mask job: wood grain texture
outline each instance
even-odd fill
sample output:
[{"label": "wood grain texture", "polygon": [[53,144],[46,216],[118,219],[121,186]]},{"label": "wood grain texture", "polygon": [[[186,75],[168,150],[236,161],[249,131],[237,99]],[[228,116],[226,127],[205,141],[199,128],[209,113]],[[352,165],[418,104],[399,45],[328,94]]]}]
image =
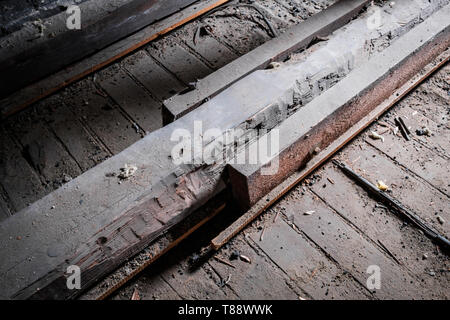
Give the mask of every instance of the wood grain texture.
[{"label": "wood grain texture", "polygon": [[74,62],[72,65],[36,82],[21,88],[12,94],[0,100],[0,117],[3,118],[9,116],[63,88],[72,83],[81,79],[123,57],[150,42],[192,20],[221,5],[230,0],[207,0],[205,1],[197,2],[179,12],[173,14],[165,19],[156,22],[131,35],[112,44],[100,51],[84,59]]}]

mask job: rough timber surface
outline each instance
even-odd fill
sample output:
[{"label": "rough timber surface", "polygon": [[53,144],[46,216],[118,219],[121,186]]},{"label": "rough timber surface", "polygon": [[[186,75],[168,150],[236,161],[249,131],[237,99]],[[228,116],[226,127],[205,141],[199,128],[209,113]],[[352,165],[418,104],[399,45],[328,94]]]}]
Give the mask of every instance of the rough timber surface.
[{"label": "rough timber surface", "polygon": [[[398,96],[401,95],[401,97],[408,92],[409,92],[411,84],[408,83],[404,85],[405,89],[401,88],[397,91],[397,95],[388,101],[391,101],[385,106],[381,106],[381,109],[377,108],[378,111],[369,117],[367,121],[373,121],[379,114],[385,110],[394,103],[400,99]],[[424,76],[428,76],[433,70],[435,70],[437,65],[442,65],[442,57],[435,60],[430,67],[428,67],[421,71],[421,75],[417,78],[422,80]],[[412,288],[406,289],[403,293],[399,292],[395,293],[392,297],[389,293],[387,295],[383,294],[379,295],[380,297],[387,298],[397,298],[408,297],[407,293],[409,289],[410,290],[414,291],[415,289],[417,294],[417,285],[414,290]],[[414,78],[410,81],[413,85],[414,82],[421,81]],[[349,140],[357,133],[355,133],[348,137]],[[443,57],[448,56],[448,52],[447,55],[442,55]],[[364,122],[363,124],[365,127],[366,125]],[[434,197],[439,196],[435,194]],[[426,197],[430,197],[428,194]],[[443,58],[446,59],[448,58]],[[394,271],[397,272],[399,271]]]},{"label": "rough timber surface", "polygon": [[[131,125],[131,122],[126,122],[130,120],[127,116],[127,118],[124,117],[117,125],[116,131],[113,130],[115,129],[111,129],[111,134],[104,134],[102,135],[103,139],[99,139],[98,135],[94,133],[97,132],[102,133],[101,127],[99,130],[94,131],[91,127],[97,125],[98,125],[97,121],[88,119],[84,119],[84,117],[82,113],[78,114],[76,112],[76,116],[79,117],[80,123],[82,123],[83,127],[81,128],[85,129],[88,134],[90,140],[92,137],[95,141],[95,145],[96,147],[98,143],[98,145],[101,149],[106,148],[104,149],[110,149],[106,147],[106,143],[110,143],[110,138],[115,135],[112,134],[129,126],[127,124]],[[115,107],[113,103],[111,106],[111,99],[104,99],[105,103],[103,103],[100,106],[103,111],[107,114],[110,111],[115,110],[119,110],[119,114],[124,114],[123,110],[127,108],[118,108],[116,109],[116,105]],[[437,108],[439,112],[429,114],[430,118],[433,118],[437,123],[436,119],[440,119],[440,114],[445,114],[445,109],[440,109],[432,105],[429,104],[425,107],[429,108],[426,110],[433,110]],[[287,285],[287,287],[292,288],[293,288],[292,283],[290,279],[285,278]],[[69,93],[68,95],[65,94],[61,96],[67,101],[72,99]],[[299,295],[301,295],[305,294],[302,290],[298,289],[297,288],[295,292],[299,293]],[[445,89],[449,87],[444,84],[443,86],[441,82],[440,88],[444,88],[444,93],[446,93]],[[115,116],[111,117],[110,118],[112,122],[116,117],[118,113],[114,111]],[[80,199],[79,204],[85,204],[84,199]],[[126,142],[121,144],[120,144],[117,150],[120,149],[120,146],[126,146]],[[224,279],[225,281],[227,276],[226,272],[221,274],[224,275]],[[124,64],[124,68],[128,70],[129,65]],[[254,296],[255,296],[259,295],[255,291],[251,291],[249,292],[253,292]],[[243,262],[244,264],[241,266],[243,271],[244,269],[245,271],[245,263]],[[105,93],[100,90],[99,94],[105,95]],[[86,101],[89,105],[92,104],[92,101]],[[24,238],[20,236],[17,236],[16,240],[19,241],[18,237],[19,238]],[[428,261],[425,260],[424,265],[427,266]],[[80,105],[84,105],[83,101],[80,101]],[[438,270],[435,266],[434,264],[433,266],[434,270]],[[115,181],[111,179],[109,180],[113,183],[115,183]],[[433,143],[434,139],[427,142]],[[315,272],[312,272],[312,276],[314,276]],[[324,295],[326,296],[327,291],[325,291]],[[170,72],[170,70],[165,70],[166,72]],[[116,125],[116,121],[113,122],[113,124]],[[7,200],[8,200],[7,197],[2,197]],[[426,270],[428,271],[427,272],[433,273],[434,272]],[[441,97],[439,101],[443,101]],[[108,155],[108,151],[111,152],[109,151],[111,150],[106,150]],[[96,82],[94,76],[94,83]],[[137,76],[133,78],[136,80]],[[221,266],[222,266],[219,262],[217,263]],[[125,185],[126,188],[129,185]],[[251,250],[247,248],[246,248],[246,250]],[[52,117],[50,115],[49,118],[51,118]],[[51,125],[51,119],[50,120],[49,119]],[[151,291],[150,293],[150,298],[151,296]],[[120,165],[124,165],[122,164],[117,164]],[[86,106],[84,109],[86,110]],[[171,291],[172,293],[173,295],[173,291]],[[239,49],[242,50],[242,48]],[[235,51],[238,52],[238,50]],[[150,88],[149,91],[151,91]],[[75,93],[78,94],[78,92]],[[108,104],[106,104],[107,101]],[[3,193],[2,196],[4,196]],[[437,266],[439,266],[438,263]],[[222,19],[225,20],[227,19]],[[429,276],[432,277],[434,276]]]},{"label": "rough timber surface", "polygon": [[[216,281],[216,287],[208,289],[208,299],[221,297],[223,288],[232,290],[240,298],[264,299],[273,297],[265,289],[274,287],[277,296],[294,299],[378,299],[386,298],[401,299],[449,299],[450,281],[448,256],[444,253],[416,228],[405,223],[392,212],[381,205],[328,161],[305,179],[300,185],[290,191],[206,262],[204,268],[213,268],[213,278],[220,276]],[[430,182],[408,169],[409,164],[417,160],[425,151],[432,159],[438,155],[438,151],[431,148],[408,148],[410,162],[405,164],[374,148],[368,135],[373,131],[379,132],[387,139],[399,138],[395,144],[402,146],[415,145],[389,131],[384,133],[385,125],[401,109],[413,105],[419,113],[435,120],[445,132],[449,131],[446,115],[450,107],[448,75],[450,71],[450,64],[447,63],[383,115],[333,158],[347,163],[363,175],[374,171],[362,167],[368,160],[377,167],[371,180],[383,178],[394,192],[400,192],[409,185],[410,178],[418,181],[414,189],[430,188]],[[114,294],[111,299],[128,300],[136,289],[144,300],[171,298],[177,295],[178,288],[167,288],[167,282],[159,280],[163,272],[170,264],[179,273],[192,275],[190,284],[207,280],[199,274],[191,274],[185,265],[206,241],[206,230],[213,233],[214,224],[208,224],[177,249],[171,252],[156,265],[148,267],[146,271]],[[411,196],[411,203],[423,203],[430,205],[417,210],[421,215],[432,211],[435,215],[442,215],[448,221],[445,209],[435,207],[435,202],[450,204],[450,198],[439,195],[439,190],[432,186],[435,195]],[[373,292],[365,287],[368,276],[367,268],[374,263],[382,267],[381,289]],[[250,257],[252,264],[230,258],[234,250]],[[398,276],[384,283],[383,276],[384,269],[395,271]],[[448,160],[444,166],[436,162],[437,170],[448,171]],[[375,157],[361,158],[359,152],[375,153]],[[272,277],[267,277],[254,269],[270,270]],[[427,142],[431,143],[440,139],[437,134],[426,138]],[[401,174],[403,178],[391,182],[391,177]],[[222,279],[227,279],[231,275],[230,280],[224,288]],[[310,260],[305,265],[305,257],[321,257]],[[305,211],[315,211],[310,215],[304,215]],[[223,230],[223,222],[215,232]],[[214,257],[226,260],[226,265]],[[431,98],[428,93],[437,89]],[[411,297],[411,292],[418,294]]]},{"label": "rough timber surface", "polygon": [[242,56],[210,75],[197,82],[195,89],[187,93],[174,96],[164,102],[164,110],[167,121],[172,121],[180,117],[194,109],[206,100],[212,97],[253,71],[259,69],[264,69],[270,62],[282,60],[295,51],[308,46],[315,38],[326,36],[352,19],[369,1],[351,0],[353,1],[340,1],[302,23],[294,27],[271,41],[267,42],[249,53]]}]

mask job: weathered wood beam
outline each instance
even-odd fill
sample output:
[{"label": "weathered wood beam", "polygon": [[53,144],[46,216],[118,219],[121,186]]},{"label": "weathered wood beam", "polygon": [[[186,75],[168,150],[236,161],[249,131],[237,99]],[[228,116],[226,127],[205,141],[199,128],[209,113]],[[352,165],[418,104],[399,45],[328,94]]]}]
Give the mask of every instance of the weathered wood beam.
[{"label": "weathered wood beam", "polygon": [[402,99],[415,88],[440,68],[450,61],[450,47],[440,55],[423,69],[412,79],[396,90],[389,98],[384,101],[327,147],[315,156],[303,167],[299,170],[295,172],[274,188],[266,195],[256,202],[253,206],[234,222],[211,241],[210,248],[217,251],[241,231],[264,211],[272,206],[288,192],[297,185],[305,178],[312,173],[329,159],[371,124]]},{"label": "weathered wood beam", "polygon": [[5,98],[0,100],[0,118],[5,118],[46,97],[60,89],[108,65],[150,42],[219,6],[230,0],[203,0],[205,1],[196,2],[182,10],[173,14],[162,20],[157,21],[133,34],[110,45],[104,49],[85,58],[43,79],[24,87]]},{"label": "weathered wood beam", "polygon": [[55,72],[68,65],[94,53],[158,20],[163,18],[195,2],[196,0],[136,0],[124,5],[97,22],[77,30],[70,30],[31,49],[0,60],[0,72],[2,76],[0,80],[0,97],[5,97],[17,90]]}]

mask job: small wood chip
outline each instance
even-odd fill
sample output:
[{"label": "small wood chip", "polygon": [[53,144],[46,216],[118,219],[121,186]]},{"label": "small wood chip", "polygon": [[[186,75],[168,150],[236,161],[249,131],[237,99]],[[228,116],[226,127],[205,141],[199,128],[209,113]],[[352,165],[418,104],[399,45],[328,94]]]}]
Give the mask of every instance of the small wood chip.
[{"label": "small wood chip", "polygon": [[131,300],[140,300],[140,296],[138,291],[136,287],[132,295]]},{"label": "small wood chip", "polygon": [[384,191],[388,190],[388,187],[383,181],[379,180],[377,182],[377,188],[382,191]]},{"label": "small wood chip", "polygon": [[240,257],[241,260],[250,264],[251,264],[251,262],[250,258],[246,256],[241,254]]},{"label": "small wood chip", "polygon": [[278,210],[273,220],[274,224],[275,223],[279,215],[280,210],[279,212]]},{"label": "small wood chip", "polygon": [[260,235],[260,239],[258,240],[263,241],[263,238],[266,227],[264,226],[262,230]]},{"label": "small wood chip", "polygon": [[236,267],[232,264],[216,256],[214,256],[214,259],[221,263],[222,263],[233,268],[234,268]]},{"label": "small wood chip", "polygon": [[382,140],[383,143],[384,141],[384,137],[383,137],[379,134],[377,132],[371,131],[369,135],[370,138],[374,140]]}]

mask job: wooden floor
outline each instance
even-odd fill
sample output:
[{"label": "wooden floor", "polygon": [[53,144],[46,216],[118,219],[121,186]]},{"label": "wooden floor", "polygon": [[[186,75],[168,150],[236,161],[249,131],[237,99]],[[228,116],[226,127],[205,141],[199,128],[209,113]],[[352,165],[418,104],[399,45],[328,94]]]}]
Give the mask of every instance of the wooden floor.
[{"label": "wooden floor", "polygon": [[[190,87],[196,80],[205,76],[270,39],[272,35],[266,21],[255,8],[247,7],[222,9],[196,20],[157,41],[153,42],[126,58],[74,84],[0,123],[0,221],[20,210],[106,159],[118,153],[141,138],[147,133],[162,127],[161,104],[163,100]],[[265,0],[257,4],[263,9],[270,24],[280,32],[320,11],[335,1],[329,0],[315,1],[309,4],[301,1]]]},{"label": "wooden floor", "polygon": [[[190,261],[220,227],[209,224],[118,292],[111,299],[129,299],[136,289],[142,299],[446,299],[450,298],[450,263],[447,256],[421,232],[403,221],[372,198],[329,161],[283,198],[216,254],[194,271],[190,270]],[[390,187],[391,195],[413,210],[423,219],[448,236],[450,213],[449,189],[450,79],[450,65],[447,64],[341,151],[334,158],[343,161],[372,182],[382,180]],[[413,141],[407,141],[399,134],[383,133],[384,141],[369,138],[370,131],[381,133],[387,129],[384,125],[394,127],[393,118],[400,114],[413,133]],[[368,268],[371,264],[380,267],[381,289],[372,291],[367,288]],[[426,125],[434,134],[430,137],[417,136],[414,131]],[[250,258],[251,263],[230,259],[234,251]],[[445,220],[444,224],[439,224],[438,215]],[[310,215],[304,215],[309,211],[315,211]]]},{"label": "wooden floor", "polygon": [[[202,246],[206,245],[213,235],[224,227],[220,219],[207,225],[117,293],[112,299],[129,299],[136,288],[143,299],[344,299],[422,298],[448,299],[450,294],[450,265],[447,257],[419,231],[405,223],[370,197],[329,162],[292,191],[215,255],[232,264],[234,269],[213,257],[194,271],[189,271],[189,261]],[[146,134],[163,126],[160,107],[162,100],[189,87],[197,80],[270,39],[271,34],[265,21],[252,8],[228,9],[193,22],[149,45],[123,60],[65,89],[1,123],[0,132],[0,220],[4,219],[132,144]],[[371,181],[382,180],[391,187],[392,195],[449,237],[449,218],[450,66],[447,65],[404,99],[379,121],[362,134],[336,156]],[[334,1],[313,1],[309,4],[303,1],[266,0],[258,2],[272,12],[267,18],[280,32],[328,6]],[[399,135],[384,133],[385,142],[367,137],[370,131],[384,132],[382,121],[393,127],[394,114],[402,115],[413,134],[413,141],[406,141]],[[381,289],[373,293],[366,288],[369,265],[379,265],[381,273]],[[418,136],[413,132],[425,124],[434,134],[430,137]],[[235,250],[248,257],[252,263],[228,259]],[[438,220],[438,215],[446,221],[442,225]],[[232,216],[233,208],[223,214]],[[303,215],[307,211],[315,211],[310,215]],[[200,30],[201,37],[193,37]]]}]

